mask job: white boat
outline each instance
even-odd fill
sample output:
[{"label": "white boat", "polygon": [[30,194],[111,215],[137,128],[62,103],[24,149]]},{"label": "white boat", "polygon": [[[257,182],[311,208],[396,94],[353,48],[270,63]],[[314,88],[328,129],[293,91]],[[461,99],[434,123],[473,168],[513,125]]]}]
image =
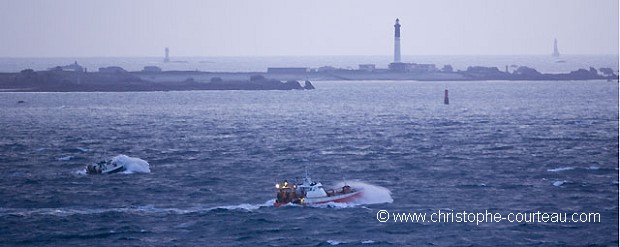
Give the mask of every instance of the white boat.
[{"label": "white boat", "polygon": [[284,205],[291,203],[292,204],[307,205],[322,204],[332,202],[346,203],[362,196],[363,191],[360,189],[353,188],[345,183],[342,187],[326,190],[320,182],[313,181],[308,175],[306,170],[306,177],[304,178],[302,183],[294,184],[290,184],[286,179],[283,184],[277,183],[275,184],[277,190],[276,199],[274,206],[278,207]]},{"label": "white boat", "polygon": [[97,163],[90,164],[86,166],[86,173],[89,174],[108,174],[120,172],[125,170],[124,166],[121,164],[119,164],[110,159],[106,159],[108,160],[104,160]]}]

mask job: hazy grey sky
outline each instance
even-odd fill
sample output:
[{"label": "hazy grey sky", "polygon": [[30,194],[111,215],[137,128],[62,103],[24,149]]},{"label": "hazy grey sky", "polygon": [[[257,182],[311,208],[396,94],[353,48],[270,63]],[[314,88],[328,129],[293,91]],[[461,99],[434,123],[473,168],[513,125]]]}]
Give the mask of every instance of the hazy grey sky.
[{"label": "hazy grey sky", "polygon": [[170,47],[173,56],[270,56],[293,55],[392,55],[394,18],[400,18],[402,26],[402,51],[403,55],[522,54],[551,54],[554,37],[558,39],[560,52],[564,54],[619,54],[618,0],[411,0],[395,1],[373,0],[233,0],[211,1],[107,0],[103,1],[67,0],[0,0],[0,57],[129,56],[162,56],[164,47]]}]

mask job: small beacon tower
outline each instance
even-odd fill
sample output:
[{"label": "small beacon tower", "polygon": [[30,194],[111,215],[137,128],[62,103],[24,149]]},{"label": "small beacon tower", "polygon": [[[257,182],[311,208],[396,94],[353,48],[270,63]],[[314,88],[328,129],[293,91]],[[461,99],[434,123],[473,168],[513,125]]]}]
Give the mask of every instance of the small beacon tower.
[{"label": "small beacon tower", "polygon": [[559,50],[558,52],[557,39],[554,39],[554,50],[552,54],[553,57],[559,57],[560,55]]},{"label": "small beacon tower", "polygon": [[165,54],[164,63],[166,63],[170,62],[169,55],[169,49],[167,46],[165,49]]},{"label": "small beacon tower", "polygon": [[399,24],[399,20],[397,17],[394,27],[395,28],[394,30],[395,34],[394,39],[394,63],[400,63],[401,61],[400,42],[400,29],[401,25]]}]

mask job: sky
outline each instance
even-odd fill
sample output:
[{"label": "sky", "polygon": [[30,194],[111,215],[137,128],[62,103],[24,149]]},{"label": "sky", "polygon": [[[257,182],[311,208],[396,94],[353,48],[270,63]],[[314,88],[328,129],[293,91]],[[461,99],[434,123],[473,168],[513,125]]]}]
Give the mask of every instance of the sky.
[{"label": "sky", "polygon": [[550,54],[553,50],[553,39],[557,37],[560,54],[619,54],[619,14],[618,0],[306,0],[230,0],[214,1],[192,0],[88,0],[0,0],[0,57],[148,57],[163,56],[164,47],[169,47],[172,56],[319,56],[342,55],[380,55],[391,56],[393,52],[394,20],[400,17],[401,29],[402,55],[521,55]]}]

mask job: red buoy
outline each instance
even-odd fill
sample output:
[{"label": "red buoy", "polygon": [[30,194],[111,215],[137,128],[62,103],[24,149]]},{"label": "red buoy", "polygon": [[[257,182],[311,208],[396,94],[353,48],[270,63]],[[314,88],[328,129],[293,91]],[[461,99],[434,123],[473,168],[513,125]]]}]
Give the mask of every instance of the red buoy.
[{"label": "red buoy", "polygon": [[448,105],[449,104],[448,89],[445,89],[444,104]]}]

